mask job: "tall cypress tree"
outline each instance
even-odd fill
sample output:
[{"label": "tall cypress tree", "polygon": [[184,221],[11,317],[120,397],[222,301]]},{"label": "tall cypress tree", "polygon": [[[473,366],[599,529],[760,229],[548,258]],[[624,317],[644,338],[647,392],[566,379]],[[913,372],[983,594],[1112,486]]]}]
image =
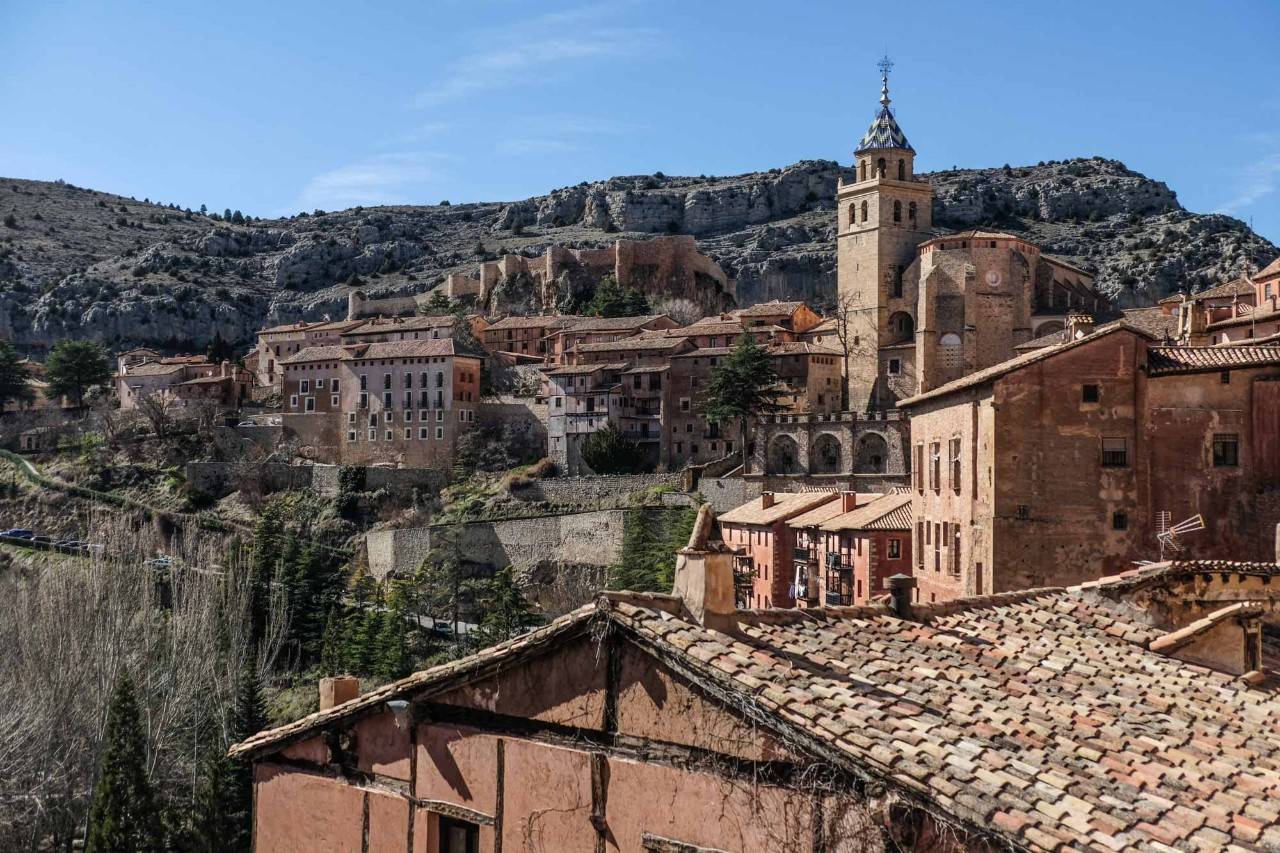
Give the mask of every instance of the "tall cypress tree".
[{"label": "tall cypress tree", "polygon": [[162,844],[160,815],[145,769],[146,747],[140,714],[131,678],[126,673],[116,683],[109,708],[100,768],[91,806],[86,843],[86,853],[159,853]]},{"label": "tall cypress tree", "polygon": [[[252,808],[253,800],[252,767],[248,762],[227,760],[209,769],[214,775],[210,780],[210,797],[220,796],[226,804],[221,810],[213,809],[213,815],[227,828],[222,850],[248,853],[252,845]],[[245,661],[238,676],[230,729],[231,742],[240,742],[263,730],[267,725],[265,705],[254,659],[250,656]]]},{"label": "tall cypress tree", "polygon": [[250,570],[251,615],[252,641],[255,645],[264,636],[270,607],[270,594],[271,584],[280,561],[283,529],[283,522],[277,508],[269,505],[264,510],[255,527]]},{"label": "tall cypress tree", "polygon": [[410,663],[407,633],[409,624],[407,607],[403,591],[397,587],[393,586],[386,611],[382,615],[380,632],[377,641],[377,656],[373,675],[389,681],[401,678],[409,673]]}]

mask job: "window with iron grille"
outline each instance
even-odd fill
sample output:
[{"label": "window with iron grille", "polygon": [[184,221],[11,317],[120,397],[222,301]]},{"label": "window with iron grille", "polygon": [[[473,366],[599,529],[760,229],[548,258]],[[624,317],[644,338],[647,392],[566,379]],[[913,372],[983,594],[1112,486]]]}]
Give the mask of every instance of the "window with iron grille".
[{"label": "window with iron grille", "polygon": [[1127,448],[1127,439],[1123,437],[1103,437],[1102,442],[1102,466],[1107,467],[1127,467],[1128,463]]},{"label": "window with iron grille", "polygon": [[1239,465],[1239,439],[1237,434],[1215,434],[1212,443],[1213,465],[1217,467],[1234,467]]}]

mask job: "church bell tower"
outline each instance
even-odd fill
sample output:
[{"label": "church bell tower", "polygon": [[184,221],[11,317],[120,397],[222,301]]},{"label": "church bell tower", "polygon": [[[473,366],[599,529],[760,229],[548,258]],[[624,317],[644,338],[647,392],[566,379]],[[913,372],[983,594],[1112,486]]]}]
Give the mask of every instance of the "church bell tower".
[{"label": "church bell tower", "polygon": [[838,314],[845,325],[848,350],[848,408],[857,411],[891,407],[896,398],[915,392],[914,339],[917,289],[904,275],[915,260],[917,245],[931,237],[933,192],[929,184],[914,177],[914,152],[890,107],[888,79],[893,65],[887,56],[880,63],[882,86],[879,110],[855,150],[854,169],[839,182],[837,193]]}]

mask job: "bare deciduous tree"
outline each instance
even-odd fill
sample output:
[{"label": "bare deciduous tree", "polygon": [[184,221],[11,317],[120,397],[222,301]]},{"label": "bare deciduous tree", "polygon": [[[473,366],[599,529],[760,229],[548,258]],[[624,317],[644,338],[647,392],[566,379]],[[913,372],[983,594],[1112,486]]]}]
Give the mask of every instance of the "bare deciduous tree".
[{"label": "bare deciduous tree", "polygon": [[139,393],[136,397],[136,408],[149,423],[156,437],[162,440],[169,436],[173,431],[181,404],[174,396],[164,391]]}]

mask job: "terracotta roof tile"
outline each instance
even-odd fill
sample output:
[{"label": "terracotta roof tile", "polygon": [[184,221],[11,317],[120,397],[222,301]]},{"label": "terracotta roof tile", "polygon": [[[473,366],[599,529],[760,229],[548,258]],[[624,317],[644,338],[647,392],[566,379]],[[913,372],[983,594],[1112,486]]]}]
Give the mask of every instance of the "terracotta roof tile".
[{"label": "terracotta roof tile", "polygon": [[838,499],[838,494],[834,492],[802,492],[798,493],[773,493],[773,506],[763,507],[763,498],[756,498],[719,516],[720,523],[765,525],[788,519],[795,515],[806,512],[822,504]]},{"label": "terracotta roof tile", "polygon": [[584,318],[571,315],[541,315],[521,316],[512,315],[503,318],[488,326],[486,330],[495,330],[533,328],[564,328],[578,322],[582,322]]},{"label": "terracotta roof tile", "polygon": [[1148,351],[1148,375],[1153,376],[1241,368],[1280,365],[1280,346],[1254,346],[1226,347],[1217,346],[1201,347],[1179,347],[1169,346],[1151,347]]},{"label": "terracotta roof tile", "polygon": [[896,493],[886,495],[851,511],[835,517],[821,524],[820,529],[832,532],[850,530],[910,530],[913,519],[912,508],[912,496],[908,493]]}]

